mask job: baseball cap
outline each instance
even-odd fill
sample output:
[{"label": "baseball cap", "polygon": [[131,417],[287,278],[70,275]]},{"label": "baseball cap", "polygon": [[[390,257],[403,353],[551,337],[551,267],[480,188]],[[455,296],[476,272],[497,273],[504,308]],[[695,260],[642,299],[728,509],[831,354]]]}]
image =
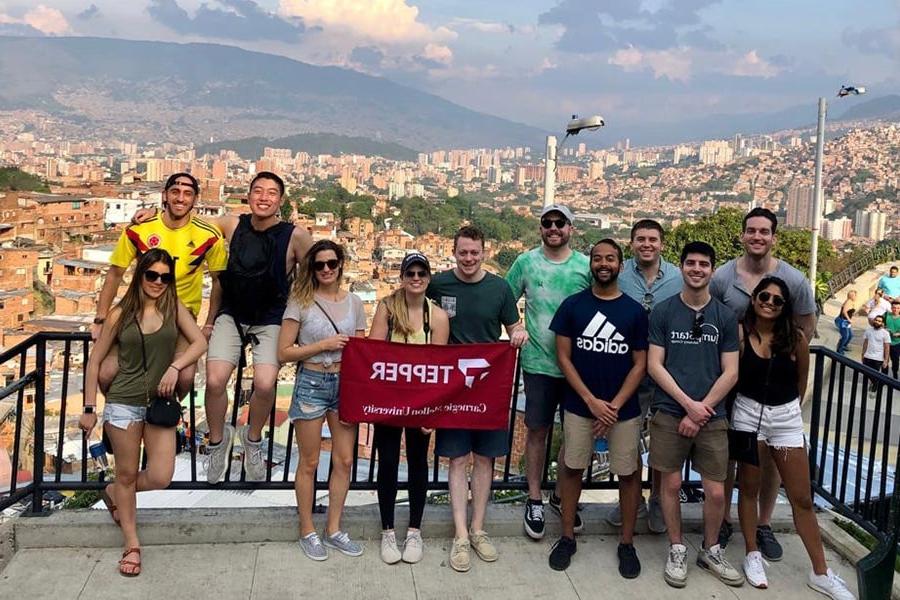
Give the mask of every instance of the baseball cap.
[{"label": "baseball cap", "polygon": [[543,208],[539,217],[542,218],[551,212],[558,212],[564,216],[570,223],[574,223],[574,216],[572,212],[566,206],[559,204],[552,204]]},{"label": "baseball cap", "polygon": [[196,194],[199,194],[200,188],[197,179],[189,173],[185,172],[179,172],[170,176],[167,180],[164,186],[164,191],[174,186],[179,178],[186,178],[190,180],[190,185]]},{"label": "baseball cap", "polygon": [[418,252],[414,252],[406,255],[402,260],[400,270],[401,274],[406,272],[410,266],[416,263],[421,263],[428,273],[431,273],[431,269],[430,264],[427,258],[424,254]]}]

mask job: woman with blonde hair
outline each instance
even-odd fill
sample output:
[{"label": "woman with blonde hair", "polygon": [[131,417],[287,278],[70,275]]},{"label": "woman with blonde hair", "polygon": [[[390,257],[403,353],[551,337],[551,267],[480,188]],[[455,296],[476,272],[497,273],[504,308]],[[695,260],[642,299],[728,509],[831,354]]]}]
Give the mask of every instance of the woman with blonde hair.
[{"label": "woman with blonde hair", "polygon": [[[374,443],[378,461],[377,487],[382,528],[381,557],[385,563],[394,564],[402,560],[407,563],[418,563],[423,555],[424,545],[420,529],[427,495],[428,473],[428,447],[432,430],[418,427],[397,427],[375,424]],[[378,304],[369,335],[370,338],[410,344],[446,344],[449,337],[449,317],[445,311],[428,300],[424,295],[432,276],[428,258],[420,253],[410,253],[401,262],[401,286]],[[394,519],[401,440],[404,430],[408,474],[410,514],[406,538],[401,554],[394,529]]]},{"label": "woman with blonde hair", "polygon": [[[363,337],[365,333],[366,317],[361,299],[355,294],[341,288],[345,256],[343,246],[329,240],[321,240],[313,244],[299,268],[284,315],[278,342],[278,358],[281,363],[299,363],[289,414],[295,426],[300,456],[295,473],[295,487],[300,525],[300,546],[305,555],[313,560],[322,561],[328,558],[327,546],[348,556],[360,556],[364,549],[339,528],[343,507],[349,487],[354,446],[357,436],[357,427],[340,421],[338,417],[338,395],[342,350],[351,336]],[[316,532],[312,517],[316,476],[320,454],[323,423],[326,419],[331,433],[332,449],[332,469],[329,481],[329,503],[324,540]]]},{"label": "woman with blonde hair", "polygon": [[[174,283],[175,260],[163,249],[151,249],[139,257],[132,280],[124,297],[110,312],[90,355],[87,367],[83,414],[79,426],[88,434],[97,423],[96,406],[99,367],[114,343],[118,344],[118,370],[108,389],[103,416],[104,425],[115,459],[115,480],[103,490],[102,497],[114,521],[120,526],[126,544],[118,570],[124,576],[132,577],[141,574],[141,550],[136,528],[136,492],[167,488],[173,475],[176,445],[177,405],[171,407],[170,413],[176,421],[171,426],[151,423],[147,408],[154,397],[173,398],[180,371],[196,363],[207,348],[207,343],[193,316],[177,298]],[[179,333],[191,344],[178,359],[174,358]],[[147,454],[147,468],[138,470],[142,444]]]},{"label": "woman with blonde hair", "polygon": [[834,320],[835,324],[839,331],[840,337],[836,350],[840,355],[845,353],[853,336],[851,320],[856,310],[856,300],[857,294],[856,290],[849,290],[847,296],[841,307],[839,315]]}]

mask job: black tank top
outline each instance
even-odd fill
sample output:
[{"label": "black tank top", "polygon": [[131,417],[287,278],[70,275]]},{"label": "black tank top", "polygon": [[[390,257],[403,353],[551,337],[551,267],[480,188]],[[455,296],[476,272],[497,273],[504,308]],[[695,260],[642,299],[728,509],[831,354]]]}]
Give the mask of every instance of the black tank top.
[{"label": "black tank top", "polygon": [[790,402],[799,397],[799,391],[797,383],[797,367],[796,362],[792,360],[790,354],[780,353],[775,355],[770,359],[761,358],[756,353],[745,329],[744,350],[740,358],[738,392],[747,397],[767,406],[779,406]]}]

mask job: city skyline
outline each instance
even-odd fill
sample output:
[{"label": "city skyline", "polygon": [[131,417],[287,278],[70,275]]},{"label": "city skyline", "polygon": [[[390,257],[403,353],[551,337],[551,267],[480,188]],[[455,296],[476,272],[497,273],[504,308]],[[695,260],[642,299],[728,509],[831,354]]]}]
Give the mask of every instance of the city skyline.
[{"label": "city skyline", "polygon": [[830,96],[844,83],[866,84],[873,96],[900,91],[896,74],[900,61],[900,4],[895,0],[871,0],[852,6],[834,2],[755,3],[709,0],[596,3],[589,0],[541,0],[483,5],[451,0],[434,1],[392,0],[377,3],[346,0],[218,0],[202,4],[199,0],[150,0],[125,4],[108,0],[47,0],[36,5],[15,0],[0,0],[0,35],[93,36],[187,42],[211,42],[282,55],[313,64],[339,66],[379,76],[435,94],[469,108],[559,132],[570,113],[602,113],[608,120],[607,136],[640,138],[640,131],[655,128],[675,131],[692,126],[692,121],[713,115],[762,115],[809,104],[812,123],[815,96]]}]

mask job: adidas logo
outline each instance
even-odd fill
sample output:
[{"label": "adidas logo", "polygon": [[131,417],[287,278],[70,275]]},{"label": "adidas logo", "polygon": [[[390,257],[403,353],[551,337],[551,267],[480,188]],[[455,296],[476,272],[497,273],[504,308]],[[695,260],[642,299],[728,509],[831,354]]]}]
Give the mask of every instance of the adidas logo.
[{"label": "adidas logo", "polygon": [[576,340],[576,347],[583,350],[611,354],[627,354],[630,349],[624,338],[602,312],[597,311],[582,333]]}]

